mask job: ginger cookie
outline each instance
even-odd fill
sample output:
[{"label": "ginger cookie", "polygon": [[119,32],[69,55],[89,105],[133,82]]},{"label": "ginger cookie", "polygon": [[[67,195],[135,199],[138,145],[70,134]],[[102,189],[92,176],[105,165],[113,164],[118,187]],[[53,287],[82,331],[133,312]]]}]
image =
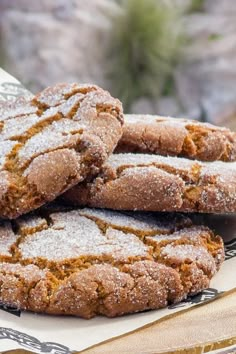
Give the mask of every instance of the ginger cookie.
[{"label": "ginger cookie", "polygon": [[124,133],[117,147],[116,152],[132,152],[157,154],[167,156],[180,156],[205,161],[214,161],[218,160],[227,161],[236,161],[236,133],[229,130],[229,129],[191,120],[147,115],[125,115]]},{"label": "ginger cookie", "polygon": [[171,303],[175,303],[208,287],[210,280],[218,270],[224,258],[223,240],[206,227],[192,225],[188,218],[177,215],[125,213],[91,209],[67,210],[39,210],[33,214],[21,217],[13,221],[2,221],[0,228],[0,303],[26,310],[42,313],[80,316],[84,318],[90,318],[98,314],[112,317],[134,312],[162,308]]},{"label": "ginger cookie", "polygon": [[176,157],[167,157],[145,154],[131,154],[114,154],[107,160],[98,176],[87,183],[83,183],[74,187],[62,196],[65,201],[74,205],[87,206],[120,210],[166,211],[200,212],[219,213],[236,212],[236,162],[228,163],[219,161],[213,162],[202,162]]},{"label": "ginger cookie", "polygon": [[1,166],[0,177],[0,217],[7,218],[13,218],[30,211],[53,199],[72,186],[98,172],[101,166],[115,147],[122,133],[123,116],[121,103],[107,92],[94,85],[59,84],[43,91],[30,100],[20,99],[13,103],[5,103],[0,106],[0,147],[1,155],[0,162]]}]

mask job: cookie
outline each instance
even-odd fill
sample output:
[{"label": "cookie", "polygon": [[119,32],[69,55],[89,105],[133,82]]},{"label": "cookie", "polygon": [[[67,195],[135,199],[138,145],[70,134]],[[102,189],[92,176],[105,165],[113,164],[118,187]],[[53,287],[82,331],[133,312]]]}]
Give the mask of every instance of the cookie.
[{"label": "cookie", "polygon": [[115,147],[122,133],[123,116],[121,103],[115,99],[107,92],[93,85],[60,84],[46,89],[28,101],[22,98],[13,103],[5,103],[0,106],[0,186],[0,217],[7,218],[13,218],[30,211],[53,199],[58,195],[77,183],[98,172],[100,167]]},{"label": "cookie", "polygon": [[0,228],[0,302],[6,305],[36,312],[52,314],[73,315],[89,318],[99,314],[111,317],[134,312],[165,307],[170,303],[175,303],[208,287],[210,280],[219,268],[224,258],[222,239],[206,227],[192,225],[189,219],[182,216],[137,214],[133,213],[128,214],[103,210],[87,209],[65,211],[41,210],[37,214],[24,216],[13,221],[3,221]]},{"label": "cookie", "polygon": [[63,197],[64,200],[75,205],[88,206],[121,210],[167,211],[199,212],[216,213],[236,212],[236,162],[228,163],[219,161],[213,162],[200,162],[178,157],[167,157],[145,154],[131,154],[115,154],[111,156],[104,165],[99,175],[94,179],[89,182],[80,184],[67,191]]},{"label": "cookie", "polygon": [[148,115],[125,115],[124,133],[117,147],[116,152],[132,152],[158,154],[166,156],[180,156],[205,161],[214,161],[218,160],[227,161],[236,161],[236,133],[225,128],[219,127],[206,123],[201,123],[196,121],[190,120],[156,116]]}]

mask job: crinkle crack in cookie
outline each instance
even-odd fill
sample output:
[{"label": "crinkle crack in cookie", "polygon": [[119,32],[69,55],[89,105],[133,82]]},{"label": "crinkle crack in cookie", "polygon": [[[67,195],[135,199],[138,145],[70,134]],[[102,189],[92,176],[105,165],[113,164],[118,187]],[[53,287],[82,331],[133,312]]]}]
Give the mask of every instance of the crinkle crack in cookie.
[{"label": "crinkle crack in cookie", "polygon": [[124,133],[117,147],[116,152],[133,152],[158,154],[166,156],[180,156],[205,161],[213,161],[217,160],[228,161],[236,161],[236,133],[230,131],[229,129],[191,120],[147,115],[125,115]]},{"label": "crinkle crack in cookie", "polygon": [[100,167],[115,147],[122,133],[123,116],[121,103],[115,99],[107,92],[93,85],[60,84],[46,89],[29,101],[22,98],[13,103],[5,103],[0,108],[0,217],[13,218],[36,208],[48,201],[52,200],[70,187],[99,171]]},{"label": "crinkle crack in cookie", "polygon": [[33,215],[28,215],[15,220],[2,222],[0,229],[0,301],[5,304],[36,312],[55,314],[73,315],[89,318],[99,314],[111,317],[134,312],[165,307],[169,303],[175,303],[208,287],[210,280],[219,268],[224,258],[222,239],[205,226],[192,226],[190,220],[182,216],[139,214],[131,213],[127,214],[101,210],[90,209],[63,211],[56,211],[42,210]]},{"label": "crinkle crack in cookie", "polygon": [[176,157],[167,157],[144,154],[133,154],[115,154],[111,156],[104,165],[99,175],[90,182],[83,183],[74,187],[63,195],[64,200],[75,205],[88,206],[121,210],[167,211],[202,212],[212,212],[217,213],[236,212],[236,163],[214,162],[205,163]]}]

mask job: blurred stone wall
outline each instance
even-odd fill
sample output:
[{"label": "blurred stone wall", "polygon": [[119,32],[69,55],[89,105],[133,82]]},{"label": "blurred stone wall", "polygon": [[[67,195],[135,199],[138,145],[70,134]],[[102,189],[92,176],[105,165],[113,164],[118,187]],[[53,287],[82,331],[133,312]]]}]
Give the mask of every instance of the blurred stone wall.
[{"label": "blurred stone wall", "polygon": [[176,80],[178,96],[184,110],[198,117],[200,115],[208,121],[218,124],[225,124],[236,128],[236,1],[228,0],[205,0],[204,13],[192,14],[186,17],[185,22],[185,26],[186,32],[191,40],[189,45],[185,51],[185,58],[182,64],[176,71]]},{"label": "blurred stone wall", "polygon": [[[118,1],[108,0],[42,0],[38,1],[22,0],[0,0],[0,47],[1,52],[0,61],[3,66],[22,81],[29,88],[35,92],[46,86],[56,82],[65,81],[93,82],[106,88],[110,88],[106,75],[108,59],[106,55],[112,18],[121,11]],[[175,75],[176,92],[174,96],[166,97],[156,100],[141,98],[132,105],[132,112],[155,113],[167,115],[183,115],[219,124],[224,124],[236,128],[236,0],[205,0],[202,12],[192,13],[184,17],[184,30],[189,39],[183,55],[183,59],[180,65],[176,68]],[[178,6],[184,6],[192,0],[165,0],[178,2]]]},{"label": "blurred stone wall", "polygon": [[104,56],[108,39],[112,16],[116,14],[118,7],[115,2],[107,0],[66,0],[40,0],[36,1],[26,0],[0,0],[0,26],[3,57],[4,67],[19,78],[25,85],[33,91],[37,91],[48,85],[63,81],[93,82],[106,87],[106,65]]},{"label": "blurred stone wall", "polygon": [[[133,109],[136,113],[140,111],[157,113],[165,115],[181,116],[181,115],[210,122],[221,125],[226,125],[236,130],[236,1],[232,0],[204,0],[203,11],[189,14],[183,18],[184,23],[183,26],[185,34],[188,38],[188,43],[182,56],[182,61],[175,71],[175,80],[176,92],[175,96],[169,97],[164,97],[155,102],[155,101],[145,98],[141,98],[134,103]],[[178,5],[186,4],[186,0],[178,0]]]}]

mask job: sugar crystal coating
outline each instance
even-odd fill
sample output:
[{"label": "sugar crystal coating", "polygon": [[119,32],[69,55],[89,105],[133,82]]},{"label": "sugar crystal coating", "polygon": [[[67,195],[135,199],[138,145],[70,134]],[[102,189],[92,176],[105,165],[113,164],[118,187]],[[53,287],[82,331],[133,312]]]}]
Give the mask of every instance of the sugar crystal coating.
[{"label": "sugar crystal coating", "polygon": [[107,208],[119,210],[166,211],[201,212],[219,213],[236,212],[236,162],[224,162],[220,161],[210,162],[203,162],[177,157],[169,157],[147,154],[141,154],[127,153],[125,154],[113,154],[109,158],[98,175],[92,180],[88,182],[74,187],[63,195],[63,199],[76,206],[87,206],[101,208]]},{"label": "sugar crystal coating", "polygon": [[1,171],[0,196],[0,217],[11,219],[35,209],[47,202],[52,200],[72,186],[98,172],[101,166],[112,152],[122,133],[123,116],[121,103],[107,92],[94,85],[80,85],[74,84],[59,84],[46,89],[34,97],[26,99],[20,98],[14,102],[0,104],[0,165]]},{"label": "sugar crystal coating", "polygon": [[13,231],[10,223],[8,222],[1,222],[0,229],[0,253],[2,257],[5,256],[11,256],[10,249],[11,245],[17,240],[17,237]]},{"label": "sugar crystal coating", "polygon": [[147,115],[125,115],[124,133],[118,144],[116,151],[121,152],[149,153],[167,156],[183,156],[192,159],[196,159],[202,161],[236,161],[236,133],[222,127],[218,127],[208,123],[204,123],[188,119],[185,119]]},{"label": "sugar crystal coating", "polygon": [[59,207],[48,207],[10,222],[3,222],[0,228],[0,303],[36,312],[73,315],[89,318],[99,314],[113,317],[127,313],[160,308],[170,303],[177,302],[208,287],[210,280],[219,268],[224,258],[223,240],[206,227],[193,225],[187,217],[176,215],[172,220],[168,214],[155,214],[127,213],[90,209],[64,210]]}]

